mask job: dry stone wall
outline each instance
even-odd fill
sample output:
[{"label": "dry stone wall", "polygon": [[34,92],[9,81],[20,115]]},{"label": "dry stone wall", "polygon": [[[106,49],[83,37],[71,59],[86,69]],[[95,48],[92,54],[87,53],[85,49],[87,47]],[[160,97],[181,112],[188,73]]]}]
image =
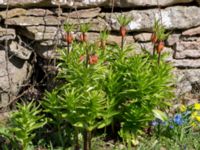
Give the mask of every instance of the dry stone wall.
[{"label": "dry stone wall", "polygon": [[[38,60],[32,61],[35,54],[46,60],[52,59],[56,57],[55,48],[58,46],[65,46],[63,24],[65,22],[70,22],[74,24],[87,23],[91,23],[91,28],[88,34],[91,42],[98,40],[99,32],[106,28],[112,32],[107,43],[120,43],[120,37],[115,33],[119,28],[116,17],[122,13],[134,19],[129,23],[128,28],[129,33],[126,39],[126,43],[130,43],[135,44],[135,51],[140,52],[141,46],[151,51],[152,47],[150,40],[154,19],[161,19],[166,28],[172,33],[166,43],[166,48],[163,50],[171,55],[166,59],[176,67],[175,71],[177,76],[177,95],[188,93],[199,94],[198,87],[200,88],[200,0],[0,0],[0,87],[0,107],[9,103],[10,97],[15,98],[19,93],[23,86],[29,82],[33,71],[34,65]],[[114,5],[114,13],[110,11]],[[74,34],[75,36],[79,34],[78,30]],[[175,52],[177,57],[172,57]],[[9,8],[7,12],[5,8]]]}]

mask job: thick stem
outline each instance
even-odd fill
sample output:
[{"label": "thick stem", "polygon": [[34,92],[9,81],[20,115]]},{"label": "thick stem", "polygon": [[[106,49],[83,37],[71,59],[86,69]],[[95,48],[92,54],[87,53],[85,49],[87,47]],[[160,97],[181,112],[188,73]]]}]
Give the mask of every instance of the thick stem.
[{"label": "thick stem", "polygon": [[92,136],[92,132],[88,132],[88,146],[89,150],[91,150],[91,144]]},{"label": "thick stem", "polygon": [[83,150],[89,150],[88,147],[88,133],[86,129],[83,133],[83,137],[84,141],[83,139],[83,146],[84,144]]},{"label": "thick stem", "polygon": [[88,67],[89,57],[88,47],[87,49],[86,47],[86,69]]},{"label": "thick stem", "polygon": [[124,36],[121,36],[121,49],[123,52],[124,46]]},{"label": "thick stem", "polygon": [[92,135],[90,131],[85,130],[84,133],[83,137],[84,139],[84,144],[83,142],[84,146],[84,149],[82,150],[91,150],[91,143]]},{"label": "thick stem", "polygon": [[154,43],[153,50],[153,58],[155,55],[156,49],[156,45]]},{"label": "thick stem", "polygon": [[160,61],[161,53],[159,51],[158,56],[158,65],[160,65]]},{"label": "thick stem", "polygon": [[71,44],[67,43],[67,54],[69,54],[70,50],[70,45]]},{"label": "thick stem", "polygon": [[78,139],[78,130],[79,129],[75,128],[74,135],[74,141],[75,147],[74,145],[74,150],[80,150],[80,147]]}]

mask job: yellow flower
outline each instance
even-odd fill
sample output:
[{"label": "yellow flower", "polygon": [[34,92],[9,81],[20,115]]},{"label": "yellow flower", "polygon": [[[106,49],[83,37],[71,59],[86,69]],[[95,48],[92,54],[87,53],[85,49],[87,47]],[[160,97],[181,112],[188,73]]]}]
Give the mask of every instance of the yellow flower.
[{"label": "yellow flower", "polygon": [[200,110],[200,104],[199,103],[195,103],[194,106],[195,111],[196,110]]},{"label": "yellow flower", "polygon": [[196,111],[191,114],[191,118],[194,119],[198,114],[198,112]]},{"label": "yellow flower", "polygon": [[194,123],[191,123],[192,128],[193,127],[196,127],[197,126],[196,123],[192,122]]},{"label": "yellow flower", "polygon": [[195,118],[199,123],[200,121],[200,116],[196,116]]},{"label": "yellow flower", "polygon": [[185,105],[181,104],[179,108],[181,112],[185,112],[187,108],[186,107]]}]

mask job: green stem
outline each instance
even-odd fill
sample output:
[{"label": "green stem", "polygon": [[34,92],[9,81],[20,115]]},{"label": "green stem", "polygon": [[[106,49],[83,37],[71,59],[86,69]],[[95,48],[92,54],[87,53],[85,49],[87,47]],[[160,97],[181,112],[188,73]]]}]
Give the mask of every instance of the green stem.
[{"label": "green stem", "polygon": [[88,48],[86,46],[86,69],[88,67],[89,55]]},{"label": "green stem", "polygon": [[64,148],[64,142],[62,136],[61,127],[59,122],[58,125],[58,134],[60,142],[63,148]]}]

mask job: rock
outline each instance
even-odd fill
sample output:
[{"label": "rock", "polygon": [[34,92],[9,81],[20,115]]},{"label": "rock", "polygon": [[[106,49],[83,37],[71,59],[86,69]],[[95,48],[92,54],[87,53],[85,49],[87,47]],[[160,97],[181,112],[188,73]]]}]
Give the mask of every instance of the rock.
[{"label": "rock", "polygon": [[182,33],[182,35],[187,36],[189,36],[200,35],[200,26],[195,28],[189,29],[187,30]]},{"label": "rock", "polygon": [[196,36],[188,37],[182,36],[184,37],[181,37],[182,42],[183,41],[188,41],[186,42],[190,41],[193,41],[200,42],[200,37]]},{"label": "rock", "polygon": [[122,0],[115,0],[115,6],[124,7],[141,7],[156,6],[168,6],[176,4],[187,3],[189,3],[193,1],[194,0],[128,0],[125,2]]},{"label": "rock", "polygon": [[5,20],[5,24],[10,25],[25,26],[31,26],[46,25],[48,26],[53,25],[59,25],[62,23],[58,20],[59,19],[53,16],[38,17],[28,16],[21,16],[19,17],[7,19]]},{"label": "rock", "polygon": [[166,45],[169,46],[173,46],[178,42],[180,41],[180,34],[171,34],[168,38],[166,42]]},{"label": "rock", "polygon": [[150,42],[151,37],[152,33],[142,33],[134,35],[135,42],[136,41],[141,42]]},{"label": "rock", "polygon": [[[200,25],[200,11],[199,7],[193,6],[189,7],[181,6],[176,6],[172,7],[169,7],[165,9],[161,9],[161,13],[158,9],[138,10],[133,10],[129,12],[124,12],[123,15],[128,16],[132,18],[132,21],[128,24],[127,29],[128,27],[128,31],[152,31],[152,29],[154,22],[155,18],[160,20],[160,14],[162,17],[162,21],[166,28],[167,29],[171,30],[178,29],[184,29],[194,27]],[[119,30],[119,25],[117,21],[117,18],[121,13],[114,13],[111,18],[110,13],[106,13],[102,15],[104,16],[106,21],[110,24],[113,30]]]},{"label": "rock", "polygon": [[90,29],[90,31],[95,31],[99,32],[100,31],[105,30],[105,29],[110,31],[111,29],[108,23],[103,19],[99,17],[98,18],[92,19],[93,20],[89,22],[91,26]]},{"label": "rock", "polygon": [[62,17],[63,16],[71,18],[93,18],[98,16],[101,10],[102,9],[98,7],[96,8],[86,9],[74,11],[70,13],[62,13]]},{"label": "rock", "polygon": [[4,19],[7,19],[20,16],[25,15],[27,11],[25,9],[19,8],[14,8],[16,9],[12,9],[7,12],[5,11],[1,11],[0,13],[0,17]]},{"label": "rock", "polygon": [[[58,0],[33,0],[10,0],[9,3],[11,7],[31,7],[35,6],[46,7],[55,7],[59,5],[63,8],[70,8],[68,7],[75,8],[88,8],[100,6],[108,7],[112,7],[112,0]],[[114,6],[123,8],[140,7],[150,7],[159,5],[162,6],[167,6],[176,4],[189,3],[193,1],[194,0],[150,0],[152,1],[146,0],[139,0],[141,1],[135,0],[125,0],[127,1],[121,0],[114,0]],[[0,3],[0,7],[6,7],[7,3],[5,0],[1,0]],[[196,0],[198,1],[200,0]]]},{"label": "rock", "polygon": [[28,60],[30,57],[32,53],[32,51],[31,51],[17,43],[18,42],[12,41],[9,45],[9,52],[13,55],[19,58],[24,60]]},{"label": "rock", "polygon": [[[121,43],[121,36],[115,35],[109,35],[107,40],[107,44],[112,44],[110,45],[116,44],[120,45]],[[87,33],[88,39],[88,41],[93,43],[96,42],[96,43],[100,42],[100,37],[99,33],[92,32],[88,32],[90,33]],[[125,42],[126,44],[130,44],[134,43],[134,41],[133,36],[126,36],[125,38]],[[80,34],[79,32],[76,36],[76,39],[79,40],[79,36]]]},{"label": "rock", "polygon": [[183,50],[185,51],[177,52],[176,55],[176,59],[196,59],[200,58],[200,50]]},{"label": "rock", "polygon": [[38,41],[43,40],[51,40],[62,39],[63,35],[64,35],[64,31],[63,30],[59,30],[59,28],[54,26],[29,26],[24,29],[21,29],[20,33],[25,36],[29,38],[30,39]]},{"label": "rock", "polygon": [[[2,105],[6,105],[9,103],[9,99],[8,95],[12,96],[16,96],[24,85],[28,82],[32,73],[32,66],[26,61],[24,61],[14,57],[10,57],[9,61],[7,63],[6,60],[6,55],[4,50],[0,50],[0,61],[1,59],[0,68],[0,93],[5,93],[0,95],[1,102],[0,107],[2,107]],[[10,83],[9,81],[10,78]]]},{"label": "rock", "polygon": [[193,69],[200,68],[200,59],[179,59],[181,60],[170,59],[172,60],[168,60],[174,65],[172,66],[183,69]]},{"label": "rock", "polygon": [[[134,43],[133,46],[134,50],[137,54],[141,53],[145,51],[150,52],[148,53],[153,54],[153,44],[149,42],[147,43]],[[163,51],[162,49],[162,54],[166,53],[170,55],[169,56],[170,58],[173,51],[172,49],[168,47],[164,47]]]},{"label": "rock", "polygon": [[10,7],[21,7],[25,8],[29,7],[38,6],[42,7],[42,6],[46,7],[44,6],[50,6],[51,2],[50,1],[52,0],[8,0],[10,1],[4,0],[0,0],[0,7],[3,8],[4,8],[9,4]]},{"label": "rock", "polygon": [[[176,70],[175,73],[178,79],[176,90],[177,95],[180,95],[188,93],[195,92],[195,86],[193,85],[200,86],[200,70],[198,69],[189,69],[187,70]],[[192,94],[196,94],[198,93],[194,93]]]},{"label": "rock", "polygon": [[16,38],[16,34],[14,29],[7,28],[7,29],[0,27],[0,41],[8,40],[12,40]]},{"label": "rock", "polygon": [[55,6],[59,5],[60,3],[61,7],[68,7],[66,8],[71,7],[76,8],[91,7],[89,8],[93,7],[102,6],[106,6],[106,4],[108,5],[107,1],[108,2],[110,0],[81,0],[83,1],[77,0],[58,0],[60,1],[55,0],[51,0],[51,4]]},{"label": "rock", "polygon": [[47,9],[43,9],[35,8],[36,9],[31,9],[27,10],[26,15],[27,16],[33,16],[42,17],[52,15],[53,15],[55,14],[51,11]]},{"label": "rock", "polygon": [[191,50],[200,50],[200,42],[196,41],[179,41],[181,42],[177,42],[176,45],[175,49],[178,51]]},{"label": "rock", "polygon": [[41,57],[45,59],[53,59],[58,58],[59,55],[56,51],[55,45],[51,46],[45,46],[38,44],[35,45],[35,50],[37,54]]},{"label": "rock", "polygon": [[[58,41],[52,40],[42,40],[41,42],[40,40],[40,45],[43,46],[51,46],[56,45],[56,42]],[[60,40],[59,42],[61,42]]]}]

